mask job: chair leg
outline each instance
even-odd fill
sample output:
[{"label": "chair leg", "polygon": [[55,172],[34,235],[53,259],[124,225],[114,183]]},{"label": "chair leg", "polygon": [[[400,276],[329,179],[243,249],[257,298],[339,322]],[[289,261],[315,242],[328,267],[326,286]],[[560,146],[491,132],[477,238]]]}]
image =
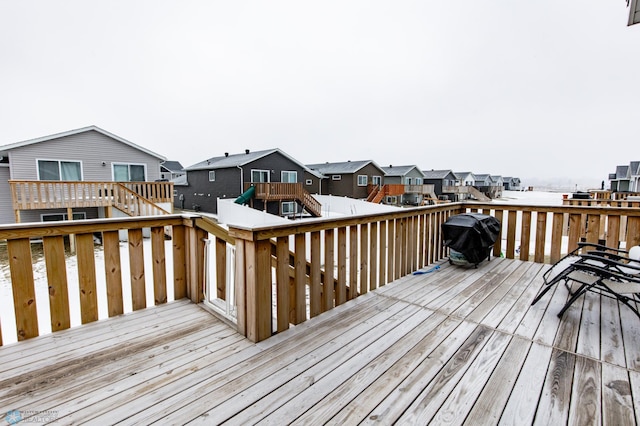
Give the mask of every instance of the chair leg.
[{"label": "chair leg", "polygon": [[546,285],[538,294],[534,299],[531,304],[531,306],[535,305],[552,287],[552,285]]},{"label": "chair leg", "polygon": [[564,313],[570,306],[572,304],[584,293],[587,291],[590,286],[587,284],[582,284],[579,288],[571,297],[566,303],[557,315],[559,319],[560,318],[562,317]]}]

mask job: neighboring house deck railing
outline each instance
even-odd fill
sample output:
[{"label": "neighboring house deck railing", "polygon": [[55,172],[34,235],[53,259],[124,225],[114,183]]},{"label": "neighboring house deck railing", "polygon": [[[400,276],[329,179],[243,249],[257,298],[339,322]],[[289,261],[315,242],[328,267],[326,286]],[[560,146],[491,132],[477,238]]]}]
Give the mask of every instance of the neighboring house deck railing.
[{"label": "neighboring house deck railing", "polygon": [[267,201],[298,201],[311,213],[315,216],[321,216],[321,204],[310,194],[304,188],[302,183],[245,183],[245,191],[251,186],[255,186],[255,198]]},{"label": "neighboring house deck railing", "polygon": [[416,194],[429,195],[434,193],[435,189],[435,184],[412,184],[410,185],[405,185],[405,193],[410,194]]},{"label": "neighboring house deck railing", "polygon": [[16,219],[19,223],[19,211],[23,210],[67,208],[108,207],[115,207],[122,210],[131,215],[154,214],[168,213],[154,204],[161,203],[173,203],[173,182],[102,182],[80,181],[33,181],[9,180],[11,191],[13,208],[16,213]]},{"label": "neighboring house deck railing", "polygon": [[[108,304],[108,316],[122,314],[124,279],[130,284],[131,294],[126,296],[134,310],[145,308],[146,289],[153,288],[154,304],[165,303],[170,285],[175,299],[189,297],[194,303],[203,301],[206,279],[215,281],[216,294],[206,297],[224,297],[225,280],[233,276],[238,331],[254,341],[260,341],[343,303],[445,258],[447,251],[442,242],[441,226],[450,216],[463,212],[477,211],[497,217],[502,222],[502,233],[494,245],[493,255],[541,263],[552,263],[577,246],[579,241],[602,242],[611,247],[629,247],[640,243],[640,208],[553,206],[477,203],[454,203],[403,209],[390,213],[309,221],[266,227],[232,226],[228,229],[193,215],[185,215],[0,226],[0,240],[7,240],[7,246],[18,339],[22,340],[39,335],[37,305],[48,304],[52,332],[69,327],[69,279],[64,252],[64,238],[75,234],[82,324],[98,320],[98,305]],[[35,238],[43,241],[48,290],[44,299],[36,300],[31,243]],[[119,235],[127,234],[126,262],[122,262]],[[225,250],[233,244],[235,262],[228,267]],[[94,248],[94,233],[100,233],[103,247],[98,251]],[[151,229],[148,244],[143,244],[143,229]],[[106,292],[97,292],[97,281],[105,282]],[[104,267],[96,268],[97,252],[104,260]],[[144,259],[150,259],[151,275],[144,268]],[[171,228],[171,240],[166,240],[166,227]],[[122,275],[127,264],[127,276]]]}]

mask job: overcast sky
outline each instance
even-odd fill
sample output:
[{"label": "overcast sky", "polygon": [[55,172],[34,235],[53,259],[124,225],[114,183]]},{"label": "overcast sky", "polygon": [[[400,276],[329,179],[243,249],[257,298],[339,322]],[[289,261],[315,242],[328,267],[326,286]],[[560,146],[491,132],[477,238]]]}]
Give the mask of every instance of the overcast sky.
[{"label": "overcast sky", "polygon": [[616,166],[640,159],[640,25],[627,27],[629,9],[624,0],[520,0],[320,1],[134,1],[60,1],[0,0],[0,145],[94,125],[187,166],[227,152],[279,148],[304,164],[370,159],[382,166],[415,164],[422,169],[448,169],[520,177],[525,185],[539,178],[599,187]]}]

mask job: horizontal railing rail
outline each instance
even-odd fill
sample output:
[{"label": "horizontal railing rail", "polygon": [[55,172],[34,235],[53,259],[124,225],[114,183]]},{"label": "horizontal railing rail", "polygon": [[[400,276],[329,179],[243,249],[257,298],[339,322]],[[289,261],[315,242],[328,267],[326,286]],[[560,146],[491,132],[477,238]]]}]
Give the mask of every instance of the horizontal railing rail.
[{"label": "horizontal railing rail", "polygon": [[426,195],[431,194],[435,192],[435,185],[431,184],[406,184],[405,187],[405,193],[417,194],[421,194]]},{"label": "horizontal railing rail", "polygon": [[[612,247],[626,248],[640,244],[640,209],[624,207],[539,206],[493,202],[453,203],[401,209],[388,213],[303,221],[265,227],[252,227],[233,224],[223,227],[208,218],[194,215],[173,215],[154,217],[39,223],[0,226],[0,240],[6,240],[10,284],[19,341],[39,334],[36,306],[48,303],[52,332],[69,327],[69,276],[79,276],[79,304],[83,323],[95,321],[98,313],[97,277],[104,281],[109,316],[122,314],[124,284],[130,285],[132,310],[145,307],[145,288],[153,289],[153,303],[165,303],[171,282],[175,299],[187,296],[196,304],[203,300],[209,262],[214,265],[215,297],[225,299],[226,278],[234,276],[235,319],[237,330],[255,342],[262,340],[413,272],[446,258],[448,251],[443,242],[441,226],[452,215],[467,212],[478,212],[494,216],[501,221],[501,233],[493,248],[493,256],[551,264],[577,246],[579,241],[600,242]],[[48,299],[36,300],[33,258],[31,248],[35,240],[42,241]],[[70,270],[65,259],[65,242],[67,238],[76,238],[76,265]],[[228,274],[225,253],[230,244],[234,249],[233,274]],[[145,270],[143,258],[151,258],[152,274]],[[212,252],[205,250],[205,243],[214,240]],[[104,259],[104,266],[96,268],[98,254]],[[163,231],[168,227],[172,230],[170,240]],[[93,246],[97,234],[101,247]],[[206,259],[206,253],[213,253],[211,261]]]},{"label": "horizontal railing rail", "polygon": [[103,207],[113,205],[113,199],[114,193],[119,186],[123,186],[132,192],[154,203],[173,203],[173,182],[153,182],[71,181],[45,181],[23,180],[9,180],[14,210],[48,209],[55,208]]}]

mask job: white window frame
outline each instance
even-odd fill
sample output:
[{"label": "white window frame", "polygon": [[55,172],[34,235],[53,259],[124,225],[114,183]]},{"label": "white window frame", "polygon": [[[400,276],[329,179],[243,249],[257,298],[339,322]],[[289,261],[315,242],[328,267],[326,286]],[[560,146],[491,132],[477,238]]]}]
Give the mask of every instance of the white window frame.
[{"label": "white window frame", "polygon": [[423,183],[422,178],[418,178],[420,177],[416,178],[415,179],[415,185],[422,185]]},{"label": "white window frame", "polygon": [[[281,172],[281,182],[284,183],[297,183],[297,171],[288,171],[284,170],[282,171]],[[289,175],[294,177],[294,179],[293,181],[287,180],[285,180],[285,175]]]},{"label": "white window frame", "polygon": [[128,168],[128,180],[123,182],[132,182],[131,178],[131,174],[130,167],[133,166],[142,166],[144,170],[144,176],[145,180],[143,182],[148,180],[148,175],[147,164],[143,163],[135,163],[117,162],[113,162],[111,168],[112,176],[112,180],[115,181],[115,166],[127,166]]},{"label": "white window frame", "polygon": [[[297,214],[297,203],[294,201],[286,201],[281,203],[281,213],[283,216],[288,215],[293,215]],[[285,205],[288,206],[293,206],[293,208],[289,211],[285,212]]]},{"label": "white window frame", "polygon": [[[251,182],[256,183],[266,183],[270,182],[270,172],[269,170],[259,169],[251,169]],[[258,181],[254,180],[254,173],[260,173],[261,175],[265,175],[267,179],[266,181]]]},{"label": "white window frame", "polygon": [[80,160],[53,159],[46,158],[36,158],[36,165],[37,179],[42,180],[40,176],[40,167],[39,162],[42,161],[58,162],[58,168],[60,179],[58,180],[62,181],[61,176],[62,178],[61,162],[72,163],[78,163],[80,166],[80,181],[84,180],[83,175],[83,162]]},{"label": "white window frame", "polygon": [[[368,178],[368,176],[366,175],[358,175],[357,178],[357,185],[360,186],[367,186]],[[364,178],[364,183],[362,182],[362,178]]]},{"label": "white window frame", "polygon": [[380,176],[373,176],[372,179],[372,184],[380,186],[382,185],[382,177]]},{"label": "white window frame", "polygon": [[341,180],[342,176],[343,175],[332,175],[331,179],[335,181],[337,181]]},{"label": "white window frame", "polygon": [[208,173],[208,178],[209,182],[214,182],[216,180],[215,177],[215,170],[210,170]]}]

